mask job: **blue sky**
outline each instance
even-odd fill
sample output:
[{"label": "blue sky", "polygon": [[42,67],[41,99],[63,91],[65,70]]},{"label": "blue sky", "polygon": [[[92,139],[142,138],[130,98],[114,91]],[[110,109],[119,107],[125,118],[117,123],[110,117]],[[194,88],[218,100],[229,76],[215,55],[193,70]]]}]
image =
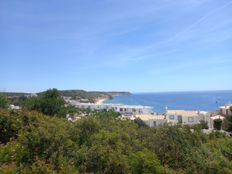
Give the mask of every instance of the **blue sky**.
[{"label": "blue sky", "polygon": [[181,91],[206,90],[217,90],[232,89],[231,71],[232,63],[232,0],[226,0],[105,0],[41,0],[37,1],[27,0],[0,0],[0,91],[21,91],[34,92],[53,87],[60,89],[115,90],[138,92]]}]

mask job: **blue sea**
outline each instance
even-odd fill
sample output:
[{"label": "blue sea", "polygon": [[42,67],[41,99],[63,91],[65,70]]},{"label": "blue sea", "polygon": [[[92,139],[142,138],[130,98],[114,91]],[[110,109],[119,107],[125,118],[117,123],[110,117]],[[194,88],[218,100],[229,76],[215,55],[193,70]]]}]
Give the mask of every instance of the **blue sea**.
[{"label": "blue sea", "polygon": [[228,91],[212,91],[190,92],[173,92],[151,93],[136,93],[131,95],[125,96],[117,96],[110,100],[105,101],[104,103],[108,103],[134,105],[140,105],[149,106],[153,107],[154,112],[164,112],[166,107],[173,109],[197,110],[208,111],[214,111],[218,109],[218,107],[228,103],[232,102],[232,90]]}]

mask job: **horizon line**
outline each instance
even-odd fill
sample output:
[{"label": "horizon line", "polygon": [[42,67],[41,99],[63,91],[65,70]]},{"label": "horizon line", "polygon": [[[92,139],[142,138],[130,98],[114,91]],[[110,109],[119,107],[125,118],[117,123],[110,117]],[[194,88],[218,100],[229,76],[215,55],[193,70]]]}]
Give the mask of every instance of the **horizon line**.
[{"label": "horizon line", "polygon": [[[93,90],[77,89],[62,89],[54,88],[56,89],[60,91],[65,91],[65,90],[69,91],[74,90],[80,90],[88,92],[128,92],[132,94],[144,94],[148,93],[146,94],[153,93],[177,93],[194,92],[213,92],[228,91],[232,91],[232,89],[217,89],[211,90],[213,89],[205,90],[184,90],[168,91],[137,91],[133,92],[126,90]],[[5,91],[4,89],[0,91],[0,93],[25,93],[30,94],[43,92],[49,89],[53,89],[53,88],[49,88],[45,90],[41,90],[36,92],[16,91],[18,90],[14,91],[9,90],[11,91]]]}]

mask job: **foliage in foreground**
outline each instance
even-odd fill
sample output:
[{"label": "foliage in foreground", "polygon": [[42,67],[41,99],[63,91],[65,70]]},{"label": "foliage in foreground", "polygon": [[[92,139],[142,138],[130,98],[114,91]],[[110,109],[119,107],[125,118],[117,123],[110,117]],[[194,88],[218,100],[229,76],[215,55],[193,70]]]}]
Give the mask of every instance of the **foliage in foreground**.
[{"label": "foliage in foreground", "polygon": [[62,97],[60,95],[58,90],[56,89],[48,89],[48,90],[37,97],[33,97],[26,101],[25,104],[26,109],[40,112],[47,115],[53,116],[57,116],[61,113],[63,108],[64,108],[64,101]]},{"label": "foliage in foreground", "polygon": [[0,173],[49,173],[97,173],[101,174],[108,173],[126,174],[155,173],[160,174],[164,173],[169,174],[180,173],[185,174],[204,174],[208,173],[219,174],[227,174],[232,173],[232,139],[226,137],[222,134],[218,133],[207,135],[203,134],[199,129],[192,130],[187,126],[183,126],[179,125],[175,126],[165,126],[157,128],[150,128],[145,126],[141,126],[128,120],[121,120],[115,117],[107,116],[102,112],[97,116],[93,116],[79,120],[75,123],[69,122],[64,119],[55,117],[51,117],[35,112],[0,110]]},{"label": "foliage in foreground", "polygon": [[7,98],[5,96],[1,95],[0,96],[0,108],[8,108],[9,103],[8,102]]}]

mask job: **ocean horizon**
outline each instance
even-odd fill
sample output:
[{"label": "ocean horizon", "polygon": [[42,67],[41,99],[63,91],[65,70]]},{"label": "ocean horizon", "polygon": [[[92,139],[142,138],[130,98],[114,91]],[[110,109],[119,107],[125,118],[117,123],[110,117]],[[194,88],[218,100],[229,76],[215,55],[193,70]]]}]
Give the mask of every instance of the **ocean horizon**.
[{"label": "ocean horizon", "polygon": [[216,111],[219,107],[232,102],[232,90],[220,90],[216,91],[186,91],[180,92],[182,91],[174,92],[160,92],[138,93],[132,93],[131,95],[121,96],[116,96],[112,98],[114,99],[107,100],[103,103],[123,104],[128,105],[137,105],[150,106],[152,107],[154,112],[164,112],[166,107],[170,109],[196,110],[209,111]]}]

